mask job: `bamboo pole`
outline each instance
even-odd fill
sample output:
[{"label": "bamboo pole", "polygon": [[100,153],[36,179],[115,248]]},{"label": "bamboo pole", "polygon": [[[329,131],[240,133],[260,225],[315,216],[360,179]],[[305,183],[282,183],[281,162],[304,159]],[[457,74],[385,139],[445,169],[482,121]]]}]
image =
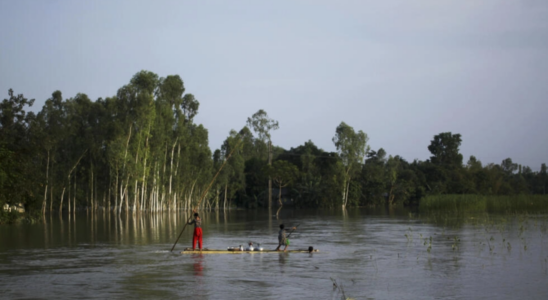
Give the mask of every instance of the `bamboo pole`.
[{"label": "bamboo pole", "polygon": [[[228,161],[233,153],[238,147],[242,139],[240,139],[223,163],[215,175],[210,183],[204,191],[198,203],[193,210],[193,211],[197,209],[198,208],[205,197],[207,195],[208,191],[221,171]],[[188,221],[191,219],[192,215],[191,213],[182,230],[179,235],[170,251],[172,252],[174,249],[178,241],[182,235],[188,224]]]}]

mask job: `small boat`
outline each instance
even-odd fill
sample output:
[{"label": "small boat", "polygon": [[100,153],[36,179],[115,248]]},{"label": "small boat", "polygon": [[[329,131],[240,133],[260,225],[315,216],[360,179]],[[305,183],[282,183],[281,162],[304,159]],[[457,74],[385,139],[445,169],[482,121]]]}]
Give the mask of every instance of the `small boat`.
[{"label": "small boat", "polygon": [[[285,251],[267,250],[258,251],[256,250],[252,251],[240,250],[238,246],[237,248],[229,248],[226,250],[218,250],[205,248],[200,251],[199,249],[194,250],[191,248],[186,248],[179,253],[183,254],[242,254],[246,253],[248,254],[271,253],[284,253]],[[311,252],[307,249],[298,249],[294,250],[287,250],[285,253],[316,253],[320,251],[317,249],[313,249]]]}]

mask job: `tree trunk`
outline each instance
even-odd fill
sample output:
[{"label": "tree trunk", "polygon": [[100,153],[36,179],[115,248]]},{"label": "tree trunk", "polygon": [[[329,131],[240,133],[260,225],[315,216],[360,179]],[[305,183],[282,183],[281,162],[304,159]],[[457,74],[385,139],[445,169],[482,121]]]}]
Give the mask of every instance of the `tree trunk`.
[{"label": "tree trunk", "polygon": [[53,210],[52,211],[53,195],[53,184],[52,187],[50,189],[50,209],[49,207],[50,214]]},{"label": "tree trunk", "polygon": [[115,212],[118,208],[118,184],[119,178],[118,171],[116,175],[115,186],[115,203],[114,210]]},{"label": "tree trunk", "polygon": [[342,208],[344,209],[346,205],[345,198],[346,200],[346,179],[344,179],[343,182],[342,200]]},{"label": "tree trunk", "polygon": [[67,200],[68,208],[68,213],[70,217],[71,211],[71,185],[70,178],[71,178],[69,175],[68,182],[68,202]]},{"label": "tree trunk", "polygon": [[59,212],[59,214],[61,217],[63,204],[64,195],[66,187],[63,187],[63,189],[60,201]]},{"label": "tree trunk", "polygon": [[278,191],[279,196],[278,198],[280,207],[283,206],[282,199],[281,194],[282,196],[282,185],[280,181],[279,186],[279,193]]},{"label": "tree trunk", "polygon": [[224,200],[224,204],[223,205],[225,211],[227,208],[227,196],[228,188],[228,184],[225,184]]},{"label": "tree trunk", "polygon": [[137,209],[138,197],[138,181],[136,178],[134,188],[134,194],[133,209],[134,213]]},{"label": "tree trunk", "polygon": [[[174,151],[177,144],[178,137],[175,141],[175,142],[172,147],[170,163],[170,168],[169,187],[168,193],[169,197],[168,196],[169,200],[172,200],[172,183],[173,171],[173,167]],[[175,203],[174,201],[171,208],[170,206],[170,212],[172,208],[175,209]]]},{"label": "tree trunk", "polygon": [[94,205],[94,199],[93,178],[93,165],[91,165],[90,171],[91,175],[90,182],[90,200],[91,210],[93,213]]},{"label": "tree trunk", "polygon": [[[269,174],[268,183],[268,207],[271,208],[272,202],[272,180]],[[269,139],[268,148],[268,163],[269,167],[271,165],[272,153],[272,148],[271,150],[272,144],[270,140]]]},{"label": "tree trunk", "polygon": [[219,193],[220,193],[218,188],[216,188],[216,206],[215,204],[216,210],[219,210]]},{"label": "tree trunk", "polygon": [[[73,194],[73,211],[75,214],[76,210],[76,196],[77,180],[77,174],[75,173],[74,185]],[[70,199],[69,200],[70,202]]]},{"label": "tree trunk", "polygon": [[45,186],[44,195],[42,206],[42,215],[45,215],[47,199],[47,194],[49,182],[49,164],[50,156],[50,152],[48,149],[47,154],[47,158],[46,177],[46,182]]},{"label": "tree trunk", "polygon": [[111,205],[111,188],[109,185],[107,200],[107,204],[106,205],[108,206],[108,210],[110,213]]}]

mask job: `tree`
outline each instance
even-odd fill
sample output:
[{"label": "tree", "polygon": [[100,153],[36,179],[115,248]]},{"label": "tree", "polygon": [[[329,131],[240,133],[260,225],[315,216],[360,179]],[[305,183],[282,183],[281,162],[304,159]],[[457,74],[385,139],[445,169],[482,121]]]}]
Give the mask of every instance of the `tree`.
[{"label": "tree", "polygon": [[[239,135],[235,130],[231,130],[229,136],[224,142],[221,148],[221,154],[224,159],[225,160],[229,159],[225,167],[222,171],[223,179],[222,183],[224,184],[224,207],[226,207],[227,199],[232,199],[238,190],[245,190],[245,176],[244,171],[245,167],[245,163],[240,144],[241,137]],[[232,154],[229,158],[230,152]]]},{"label": "tree", "polygon": [[450,132],[444,132],[446,133],[441,133],[435,136],[428,148],[432,155],[430,159],[433,164],[444,167],[448,168],[453,167],[461,167],[463,158],[459,152],[459,148],[462,140],[460,134],[454,134],[454,135]]},{"label": "tree", "polygon": [[342,207],[345,208],[348,202],[348,195],[351,181],[356,172],[360,170],[364,160],[365,153],[369,151],[369,147],[367,144],[368,138],[366,134],[362,131],[355,132],[353,128],[342,121],[341,123],[336,129],[336,133],[332,140],[333,141],[340,156],[344,170],[343,173],[342,190]]},{"label": "tree", "polygon": [[513,163],[511,158],[506,158],[508,159],[504,159],[501,164],[502,169],[508,176],[512,174],[518,169],[518,165],[515,163]]},{"label": "tree", "polygon": [[279,160],[268,166],[267,165],[266,172],[274,181],[278,186],[278,198],[280,209],[283,205],[282,200],[282,188],[286,187],[289,184],[297,178],[299,171],[296,166],[286,161]]},{"label": "tree", "polygon": [[471,171],[477,171],[481,169],[482,168],[482,164],[480,160],[477,160],[477,158],[475,156],[471,155],[467,163],[467,168]]},{"label": "tree", "polygon": [[367,157],[361,173],[362,194],[363,198],[362,204],[381,204],[383,201],[383,195],[385,192],[385,173],[386,153],[384,149],[380,148],[377,152],[372,150],[367,153]]},{"label": "tree", "polygon": [[[263,142],[268,142],[268,164],[271,165],[272,157],[272,147],[270,131],[279,129],[278,121],[269,118],[267,113],[261,109],[251,116],[253,117],[247,119],[248,126],[252,128],[258,135],[259,140]],[[268,185],[268,207],[271,208],[272,198],[272,181],[269,176]]]},{"label": "tree", "polygon": [[25,203],[32,193],[32,179],[30,175],[34,173],[35,169],[33,162],[34,150],[30,140],[29,125],[34,119],[34,113],[25,113],[25,106],[32,106],[34,99],[29,100],[21,94],[15,95],[11,88],[8,92],[9,98],[3,100],[0,104],[0,205],[8,201]]},{"label": "tree", "polygon": [[543,163],[542,162],[540,171],[539,173],[540,185],[542,189],[542,194],[546,194],[546,187],[548,184],[548,176],[547,167],[545,163]]}]

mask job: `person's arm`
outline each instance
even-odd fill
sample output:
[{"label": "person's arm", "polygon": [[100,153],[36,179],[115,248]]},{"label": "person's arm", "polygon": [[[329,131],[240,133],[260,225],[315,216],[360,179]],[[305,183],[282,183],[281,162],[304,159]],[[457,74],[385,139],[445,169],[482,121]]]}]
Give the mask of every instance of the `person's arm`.
[{"label": "person's arm", "polygon": [[194,219],[190,221],[189,220],[188,225],[191,225],[195,223],[197,221]]}]

